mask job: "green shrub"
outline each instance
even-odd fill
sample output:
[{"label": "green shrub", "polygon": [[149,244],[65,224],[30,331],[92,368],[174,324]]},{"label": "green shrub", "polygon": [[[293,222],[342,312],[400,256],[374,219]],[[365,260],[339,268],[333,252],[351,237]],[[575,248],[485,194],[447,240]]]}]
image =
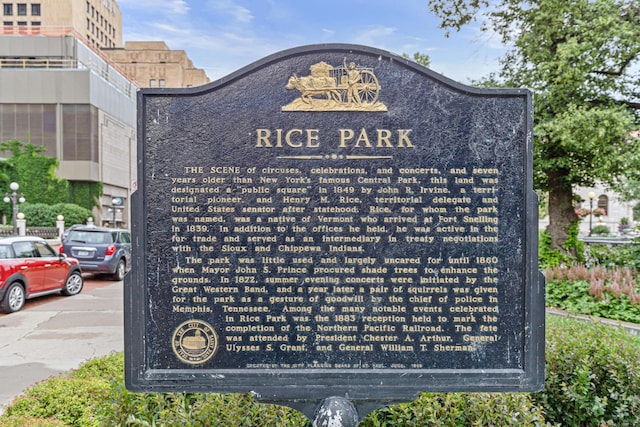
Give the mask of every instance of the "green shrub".
[{"label": "green shrub", "polygon": [[609,426],[619,427],[640,425],[640,341],[620,328],[570,319],[547,317],[546,366],[547,371],[544,391],[532,394],[540,406],[544,407],[547,420],[566,427]]},{"label": "green shrub", "polygon": [[59,203],[52,206],[53,211],[56,212],[56,216],[60,214],[64,216],[65,226],[68,227],[74,224],[86,224],[88,218],[93,216],[92,212],[88,209],[78,205],[69,203]]},{"label": "green shrub", "polygon": [[610,292],[606,292],[603,297],[599,297],[589,294],[593,286],[586,280],[549,280],[546,285],[546,305],[550,307],[557,307],[572,313],[582,314],[635,323],[640,323],[640,304],[634,304],[628,295],[622,293],[615,295]]},{"label": "green shrub", "polygon": [[[640,338],[631,336],[621,329],[570,319],[547,317],[546,362],[545,389],[538,393],[423,393],[413,402],[383,408],[367,416],[361,423],[361,427],[396,426],[553,426],[573,427],[640,426]],[[70,426],[172,426],[176,425],[201,426],[310,426],[309,421],[299,413],[287,408],[257,403],[250,394],[136,393],[128,392],[124,386],[122,352],[88,361],[67,376],[49,379],[27,390],[23,396],[17,398],[0,419],[0,427],[35,426],[49,427]]]},{"label": "green shrub", "polygon": [[364,419],[360,426],[365,427],[399,426],[416,427],[428,426],[433,427],[482,426],[547,426],[542,409],[535,406],[530,394],[524,393],[422,393],[414,402],[386,407],[374,412]]},{"label": "green shrub", "polygon": [[27,203],[20,205],[20,212],[24,213],[27,221],[27,226],[38,227],[52,227],[56,226],[57,215],[63,215],[65,219],[65,224],[70,225],[78,223],[86,223],[87,218],[92,215],[91,211],[76,205],[64,203],[60,203],[53,205],[48,205],[40,203]]},{"label": "green shrub", "polygon": [[49,418],[62,421],[69,426],[88,427],[101,425],[96,415],[96,410],[108,394],[110,387],[108,383],[97,378],[85,379],[69,377],[54,377],[46,381],[38,384],[25,391],[24,395],[14,401],[6,410],[6,417],[24,417],[28,416],[40,418]]},{"label": "green shrub", "polygon": [[59,420],[48,418],[39,418],[27,416],[13,416],[5,418],[0,418],[0,427],[67,427],[68,425],[64,422]]},{"label": "green shrub", "polygon": [[615,246],[610,247],[605,245],[588,245],[588,257],[591,264],[597,264],[605,266],[611,266],[628,267],[640,271],[640,244],[638,241],[634,241],[634,243]]},{"label": "green shrub", "polygon": [[608,226],[604,225],[597,225],[593,227],[592,226],[591,233],[592,235],[596,235],[607,236],[610,234],[610,230]]}]

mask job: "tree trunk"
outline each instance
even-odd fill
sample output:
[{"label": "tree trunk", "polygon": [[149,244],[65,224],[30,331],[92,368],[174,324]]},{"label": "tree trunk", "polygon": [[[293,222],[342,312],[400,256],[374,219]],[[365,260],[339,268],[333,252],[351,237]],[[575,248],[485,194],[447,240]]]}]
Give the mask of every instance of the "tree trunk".
[{"label": "tree trunk", "polygon": [[578,217],[575,212],[573,204],[573,192],[571,186],[563,182],[563,177],[561,172],[549,173],[549,180],[550,184],[549,191],[549,224],[547,231],[551,239],[551,248],[575,255],[573,248],[564,249],[563,246],[567,240],[569,228],[574,224],[578,222]]}]

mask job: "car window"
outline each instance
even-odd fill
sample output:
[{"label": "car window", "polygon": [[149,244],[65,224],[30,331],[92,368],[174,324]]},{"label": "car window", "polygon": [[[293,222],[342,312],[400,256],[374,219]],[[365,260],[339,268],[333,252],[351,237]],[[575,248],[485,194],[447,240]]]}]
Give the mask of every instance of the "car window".
[{"label": "car window", "polygon": [[79,230],[74,230],[69,234],[68,241],[75,242],[87,243],[96,244],[111,243],[111,237],[110,233],[102,232],[85,231]]},{"label": "car window", "polygon": [[0,245],[0,259],[8,259],[12,258],[12,251],[9,245]]},{"label": "car window", "polygon": [[52,248],[42,242],[35,242],[35,246],[38,253],[40,257],[52,257],[56,256],[55,253]]},{"label": "car window", "polygon": [[124,243],[131,243],[131,238],[130,233],[126,232],[122,232],[120,238],[121,242]]},{"label": "car window", "polygon": [[36,257],[37,253],[33,244],[33,242],[13,242],[13,248],[16,254],[16,258],[27,258]]}]

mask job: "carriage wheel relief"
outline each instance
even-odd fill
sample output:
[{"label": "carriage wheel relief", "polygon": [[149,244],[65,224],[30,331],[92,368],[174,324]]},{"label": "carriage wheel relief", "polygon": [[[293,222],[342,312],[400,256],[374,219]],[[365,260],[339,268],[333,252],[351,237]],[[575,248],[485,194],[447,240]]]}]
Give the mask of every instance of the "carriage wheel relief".
[{"label": "carriage wheel relief", "polygon": [[353,62],[348,63],[345,57],[342,66],[333,66],[324,62],[315,63],[311,66],[309,75],[299,77],[295,74],[290,77],[285,87],[289,90],[298,90],[301,96],[289,104],[282,107],[282,111],[387,111],[386,105],[378,101],[379,92],[381,87],[372,68],[359,67]]}]

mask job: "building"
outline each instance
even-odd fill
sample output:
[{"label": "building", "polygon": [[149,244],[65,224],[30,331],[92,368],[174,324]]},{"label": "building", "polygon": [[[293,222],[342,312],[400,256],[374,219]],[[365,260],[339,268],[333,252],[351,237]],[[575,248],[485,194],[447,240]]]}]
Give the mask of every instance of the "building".
[{"label": "building", "polygon": [[[14,2],[3,0],[3,30],[0,36],[0,141],[17,139],[46,147],[45,154],[56,157],[60,163],[57,175],[72,182],[103,182],[103,194],[99,208],[93,213],[97,224],[129,225],[128,202],[136,177],[136,87],[97,47],[121,45],[122,21],[118,5],[113,0],[54,0],[39,2],[26,1]],[[119,208],[113,208],[113,199],[123,202]]]},{"label": "building", "polygon": [[185,88],[203,85],[210,82],[203,69],[196,69],[184,50],[170,50],[163,41],[137,41],[131,42],[127,41],[124,48],[115,48],[103,49],[104,53],[113,61],[135,82],[138,87],[153,88]]},{"label": "building", "polygon": [[98,48],[112,48],[122,46],[122,17],[118,6],[115,0],[7,0],[3,0],[3,35],[10,35],[16,34],[25,35],[36,35],[41,34],[53,36],[73,33],[78,38],[82,39],[90,46]]}]

